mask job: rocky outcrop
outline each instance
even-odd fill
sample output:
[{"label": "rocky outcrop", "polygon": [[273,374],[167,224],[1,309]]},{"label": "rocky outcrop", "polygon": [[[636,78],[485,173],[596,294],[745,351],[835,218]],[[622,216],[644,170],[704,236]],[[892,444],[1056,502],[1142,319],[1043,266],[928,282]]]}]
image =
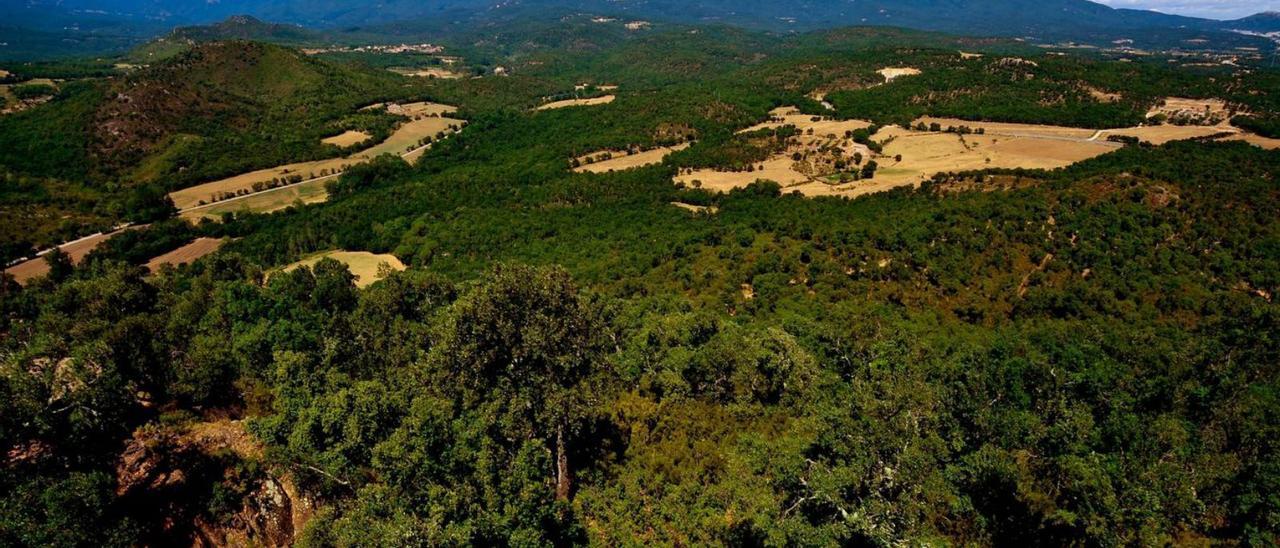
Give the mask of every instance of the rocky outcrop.
[{"label": "rocky outcrop", "polygon": [[203,547],[241,546],[283,547],[290,545],[311,514],[312,505],[294,486],[290,475],[243,464],[261,459],[262,448],[238,421],[225,420],[192,424],[181,428],[150,426],[138,430],[126,444],[117,465],[117,494],[128,508],[137,512],[149,534],[150,543],[160,545],[186,544]]}]

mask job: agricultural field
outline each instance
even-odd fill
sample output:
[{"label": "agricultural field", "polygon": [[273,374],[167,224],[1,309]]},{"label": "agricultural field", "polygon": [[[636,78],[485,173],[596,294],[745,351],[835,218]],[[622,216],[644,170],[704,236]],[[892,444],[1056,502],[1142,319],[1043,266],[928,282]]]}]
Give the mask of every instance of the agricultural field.
[{"label": "agricultural field", "polygon": [[177,266],[192,263],[201,258],[215,252],[225,244],[227,240],[219,238],[201,237],[179,248],[154,258],[147,262],[145,266],[152,273],[158,272],[164,265]]},{"label": "agricultural field", "polygon": [[683,143],[678,145],[665,147],[659,147],[649,150],[633,153],[626,151],[604,150],[577,157],[574,162],[577,166],[572,169],[576,172],[603,173],[611,171],[618,171],[661,163],[669,154],[688,148],[690,143]]},{"label": "agricultural field", "polygon": [[[466,121],[443,116],[456,111],[455,107],[431,103],[420,102],[407,104],[375,105],[371,108],[383,109],[410,119],[398,126],[389,138],[364,150],[346,157],[290,164],[251,172],[175,191],[168,195],[179,210],[185,212],[194,208],[201,208],[191,216],[210,217],[226,211],[273,211],[283,208],[297,200],[307,203],[323,201],[323,181],[333,178],[350,166],[365,162],[381,154],[399,155],[412,163],[426,150],[424,140],[432,140],[461,128]],[[281,192],[281,188],[261,189],[263,185],[294,178],[299,179],[287,186],[307,186],[291,192]],[[272,189],[270,195],[255,199],[247,199],[242,196]],[[233,207],[212,207],[231,197],[237,197]],[[348,132],[340,136],[349,141],[355,138]]]},{"label": "agricultural field", "polygon": [[387,70],[405,76],[423,78],[458,79],[466,77],[466,75],[446,68],[436,67],[410,68],[398,67],[393,67]]},{"label": "agricultural field", "polygon": [[303,267],[312,267],[323,259],[333,259],[346,265],[355,278],[356,287],[366,287],[381,279],[381,273],[386,269],[393,271],[402,271],[407,268],[400,260],[393,255],[387,254],[375,254],[366,252],[338,251],[321,252],[286,266],[280,271],[287,272]]},{"label": "agricultural field", "polygon": [[323,139],[322,140],[323,143],[343,148],[365,142],[373,137],[365,132],[354,130],[349,130],[337,135]]},{"label": "agricultural field", "polygon": [[271,213],[298,204],[312,204],[324,202],[327,198],[326,183],[331,180],[336,179],[337,175],[312,179],[299,183],[248,194],[208,204],[193,206],[182,210],[179,216],[194,222],[202,219],[219,220],[225,213]]},{"label": "agricultural field", "polygon": [[[61,245],[59,249],[68,256],[72,264],[79,264],[94,250],[111,238],[125,230],[132,230],[139,227],[128,227],[113,232],[103,233],[82,238],[72,242]],[[34,279],[46,276],[50,271],[50,267],[43,255],[20,263],[5,269],[4,273],[13,276],[16,282],[20,284],[25,284]]]},{"label": "agricultural field", "polygon": [[580,106],[593,106],[611,103],[616,99],[615,95],[610,94],[599,97],[580,99],[568,99],[550,102],[536,107],[536,110],[550,110]]},{"label": "agricultural field", "polygon": [[[681,186],[721,192],[744,187],[758,180],[779,182],[785,192],[795,191],[807,196],[859,196],[903,186],[917,185],[939,173],[1004,168],[1055,169],[1116,150],[1120,144],[1097,140],[1098,130],[1024,124],[976,122],[953,119],[928,117],[917,120],[912,127],[936,125],[945,131],[906,129],[894,126],[881,128],[869,138],[884,148],[878,152],[844,137],[845,133],[870,128],[870,122],[854,120],[837,121],[801,114],[792,107],[782,107],[771,112],[769,121],[741,130],[739,135],[793,125],[799,132],[788,148],[749,171],[728,171],[704,169],[681,172],[674,180]],[[850,174],[871,161],[878,165],[873,177],[841,176],[841,171]],[[827,166],[843,159],[844,169],[818,169],[815,158],[827,160]],[[983,133],[962,135],[944,130],[963,126]],[[820,152],[835,158],[825,159]]]}]

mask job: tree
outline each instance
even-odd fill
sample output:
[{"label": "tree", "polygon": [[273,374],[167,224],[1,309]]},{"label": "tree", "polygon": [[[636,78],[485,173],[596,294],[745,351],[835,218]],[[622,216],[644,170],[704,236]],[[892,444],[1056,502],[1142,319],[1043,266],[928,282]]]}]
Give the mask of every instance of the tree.
[{"label": "tree", "polygon": [[587,414],[597,392],[592,386],[592,375],[601,371],[603,327],[599,326],[564,269],[521,266],[499,266],[490,273],[484,283],[452,305],[441,324],[429,361],[439,391],[459,399],[465,408],[485,408],[496,415],[495,427],[505,429],[512,439],[538,440],[555,450],[553,477],[556,499],[567,500],[572,490],[572,474],[569,457],[575,431]]}]

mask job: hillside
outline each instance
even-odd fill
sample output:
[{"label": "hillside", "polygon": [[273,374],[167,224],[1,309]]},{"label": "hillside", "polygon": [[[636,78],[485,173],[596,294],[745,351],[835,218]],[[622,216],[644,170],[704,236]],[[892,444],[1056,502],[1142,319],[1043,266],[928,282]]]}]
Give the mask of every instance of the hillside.
[{"label": "hillside", "polygon": [[237,15],[213,24],[178,27],[168,34],[150,41],[131,51],[127,56],[131,61],[139,63],[153,63],[167,58],[189,49],[195,45],[212,42],[235,40],[254,41],[290,45],[300,45],[316,41],[321,38],[321,34],[298,25],[263,22],[251,16]]},{"label": "hillside", "polygon": [[[390,73],[325,63],[289,49],[261,43],[233,41],[202,44],[154,66],[119,77],[81,82],[67,93],[68,98],[0,120],[0,142],[6,143],[0,155],[0,167],[23,174],[72,178],[124,178],[135,184],[162,181],[170,187],[295,158],[323,154],[319,139],[334,131],[363,104],[410,93],[405,80]],[[90,113],[74,122],[78,126],[55,132],[40,130],[58,122],[71,107]],[[37,150],[50,161],[31,161],[31,154]]]}]

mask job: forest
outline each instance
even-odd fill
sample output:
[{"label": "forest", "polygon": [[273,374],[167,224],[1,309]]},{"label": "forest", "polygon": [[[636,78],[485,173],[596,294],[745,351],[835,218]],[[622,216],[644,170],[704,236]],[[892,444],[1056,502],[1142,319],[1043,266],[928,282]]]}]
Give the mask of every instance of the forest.
[{"label": "forest", "polygon": [[[671,184],[680,169],[757,163],[787,131],[735,134],[784,104],[823,114],[809,92],[824,89],[836,116],[897,125],[921,115],[1101,128],[1128,125],[1164,96],[1220,97],[1250,116],[1275,116],[1276,71],[1209,71],[1040,54],[1013,43],[861,29],[787,37],[708,27],[618,42],[541,47],[537,33],[515,41],[534,52],[469,50],[507,60],[512,76],[428,82],[420,95],[458,106],[468,125],[411,164],[390,155],[350,169],[330,184],[328,202],[192,225],[156,209],[150,225],[109,240],[76,265],[60,252],[49,253],[50,274],[24,287],[0,277],[0,546],[125,546],[166,544],[253,526],[273,488],[311,511],[286,537],[298,546],[511,545],[1271,545],[1280,540],[1280,191],[1280,153],[1241,142],[1187,141],[1128,147],[1061,169],[941,173],[924,184],[856,198],[805,198],[766,180],[721,194]],[[82,184],[51,148],[6,177],[0,204],[59,205],[114,188]],[[658,165],[602,174],[572,172],[568,160],[594,151],[669,144],[675,134],[696,142]],[[409,266],[362,290],[337,260],[286,271],[281,266],[333,248],[392,254]],[[0,129],[70,118],[108,84],[87,82]],[[583,82],[621,86],[609,105],[535,112],[532,107]],[[189,265],[148,272],[147,260],[201,236],[229,239],[219,252]],[[872,87],[885,65],[918,67],[923,74]],[[83,211],[102,223],[146,209]],[[1121,96],[1100,102],[1085,85]],[[693,213],[671,202],[713,207]]]}]

